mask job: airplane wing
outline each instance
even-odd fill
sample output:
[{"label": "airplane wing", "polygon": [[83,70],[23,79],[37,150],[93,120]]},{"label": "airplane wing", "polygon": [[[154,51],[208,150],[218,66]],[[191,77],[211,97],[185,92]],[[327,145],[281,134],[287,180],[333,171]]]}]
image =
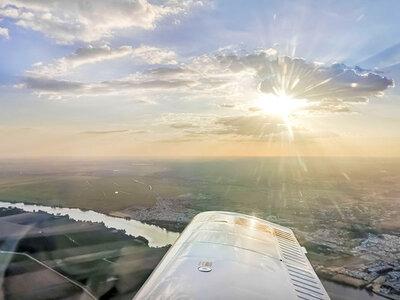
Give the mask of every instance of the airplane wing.
[{"label": "airplane wing", "polygon": [[291,230],[285,227],[251,216],[236,213],[215,211],[201,213],[196,216],[169,250],[157,267],[133,299],[243,299],[326,300],[330,299],[308,260],[303,249],[299,244]]}]

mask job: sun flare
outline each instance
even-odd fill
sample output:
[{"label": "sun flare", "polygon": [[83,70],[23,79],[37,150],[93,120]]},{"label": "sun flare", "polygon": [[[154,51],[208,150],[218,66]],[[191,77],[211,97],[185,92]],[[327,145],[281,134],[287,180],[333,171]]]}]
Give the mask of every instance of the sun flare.
[{"label": "sun flare", "polygon": [[292,114],[302,108],[306,106],[307,102],[305,99],[298,99],[292,98],[284,93],[278,95],[270,94],[264,94],[259,97],[257,105],[261,108],[264,113],[278,115],[282,117],[286,117]]}]

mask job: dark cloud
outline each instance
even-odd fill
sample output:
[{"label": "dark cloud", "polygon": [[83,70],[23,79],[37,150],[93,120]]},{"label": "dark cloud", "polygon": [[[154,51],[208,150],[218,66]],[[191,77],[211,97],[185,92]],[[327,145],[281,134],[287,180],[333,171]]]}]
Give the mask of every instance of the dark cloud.
[{"label": "dark cloud", "polygon": [[[315,63],[310,63],[300,58],[293,58],[286,56],[269,55],[265,52],[250,54],[239,56],[234,54],[217,56],[216,58],[221,67],[235,73],[250,69],[254,70],[257,74],[256,83],[258,80],[258,90],[266,94],[273,94],[279,97],[284,95],[296,99],[305,99],[310,102],[316,102],[321,103],[325,102],[352,103],[368,102],[369,97],[374,96],[381,96],[386,89],[394,86],[394,81],[375,72],[371,72],[365,69],[358,67],[352,68],[342,64],[335,64],[328,66]],[[333,105],[331,107],[337,110]]]},{"label": "dark cloud", "polygon": [[394,84],[393,80],[374,73],[361,74],[343,64],[335,64],[327,67],[309,63],[302,59],[286,57],[281,57],[271,61],[265,61],[262,67],[258,68],[258,74],[261,79],[259,88],[263,93],[279,95],[284,94],[290,97],[300,99],[305,99],[312,101],[340,100],[346,102],[359,102],[360,98],[366,99],[371,96],[378,95]]},{"label": "dark cloud", "polygon": [[54,92],[67,91],[72,92],[81,90],[84,86],[84,84],[80,82],[69,81],[65,80],[58,80],[45,77],[24,77],[22,80],[26,87],[40,92]]},{"label": "dark cloud", "polygon": [[174,89],[178,88],[189,87],[196,83],[186,80],[144,80],[144,81],[133,79],[116,80],[110,81],[105,81],[98,83],[87,83],[64,80],[51,79],[47,77],[33,77],[27,76],[22,79],[22,83],[28,88],[40,93],[52,95],[63,95],[70,96],[86,94],[112,94],[118,92],[139,89]]}]

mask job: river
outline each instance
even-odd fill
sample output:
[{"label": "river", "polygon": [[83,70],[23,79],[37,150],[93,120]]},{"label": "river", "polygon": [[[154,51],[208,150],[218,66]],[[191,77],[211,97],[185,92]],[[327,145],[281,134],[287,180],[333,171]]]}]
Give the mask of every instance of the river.
[{"label": "river", "polygon": [[352,287],[325,280],[321,280],[323,284],[331,299],[332,300],[367,300],[371,299],[376,300],[387,300],[387,298],[369,292],[365,290]]}]

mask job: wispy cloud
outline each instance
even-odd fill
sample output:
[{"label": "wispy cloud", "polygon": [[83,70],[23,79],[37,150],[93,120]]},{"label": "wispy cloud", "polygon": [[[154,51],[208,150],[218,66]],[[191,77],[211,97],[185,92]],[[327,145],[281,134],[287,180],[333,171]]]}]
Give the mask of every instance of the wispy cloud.
[{"label": "wispy cloud", "polygon": [[221,108],[234,108],[235,106],[235,104],[231,104],[223,103],[219,105]]},{"label": "wispy cloud", "polygon": [[45,64],[41,62],[36,63],[33,70],[27,71],[26,73],[31,76],[40,76],[57,77],[66,75],[73,71],[74,69],[84,65],[97,63],[108,60],[123,58],[127,58],[139,63],[150,64],[175,64],[175,53],[170,50],[166,50],[154,47],[143,45],[139,47],[125,46],[121,46],[117,48],[113,48],[108,45],[98,46],[100,47],[90,46],[82,48],[78,48],[75,52],[68,56],[60,58],[49,64]]},{"label": "wispy cloud", "polygon": [[240,116],[224,117],[216,119],[216,125],[222,125],[223,128],[212,131],[211,133],[224,135],[229,134],[245,136],[249,136],[261,138],[269,135],[287,131],[287,126],[283,119],[279,117],[275,116],[265,115],[244,115]]},{"label": "wispy cloud", "polygon": [[5,37],[3,38],[9,39],[9,36],[8,29],[3,27],[0,27],[0,36]]},{"label": "wispy cloud", "polygon": [[170,125],[171,128],[180,129],[194,128],[199,127],[191,123],[175,123]]},{"label": "wispy cloud", "polygon": [[[163,139],[162,142],[188,142],[208,140],[216,141],[247,142],[263,142],[296,143],[313,142],[322,139],[336,137],[336,133],[322,130],[313,130],[294,124],[289,124],[281,117],[272,115],[258,114],[242,114],[228,117],[217,116],[192,115],[193,123],[172,123],[170,126],[177,129],[182,129],[179,136],[175,136],[171,139]],[[176,121],[182,118],[182,122],[189,116],[185,114],[182,115],[176,114],[168,117]],[[177,126],[173,127],[174,124],[184,124],[189,126]]]},{"label": "wispy cloud", "polygon": [[82,132],[82,134],[99,135],[117,134],[120,133],[127,133],[130,131],[128,130],[108,130],[104,131],[86,131]]}]

